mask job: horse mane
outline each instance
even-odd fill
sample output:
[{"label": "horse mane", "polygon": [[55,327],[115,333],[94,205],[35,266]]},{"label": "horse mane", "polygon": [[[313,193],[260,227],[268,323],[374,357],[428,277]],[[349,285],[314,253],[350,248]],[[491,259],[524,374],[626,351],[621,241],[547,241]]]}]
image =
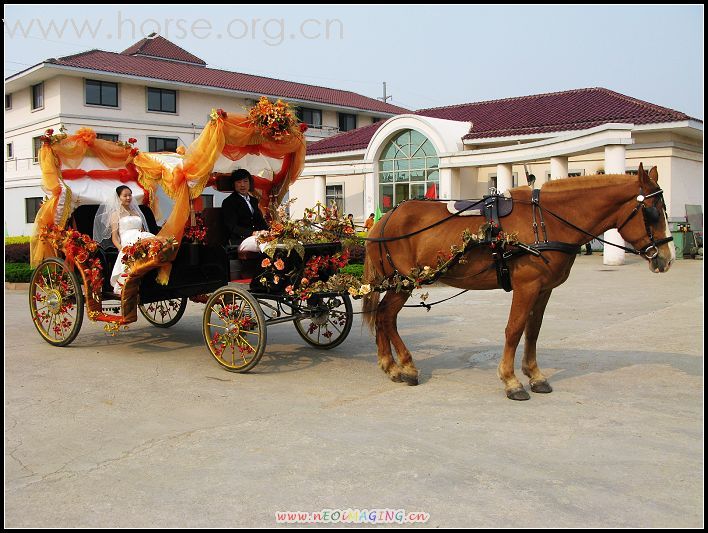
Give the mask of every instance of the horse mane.
[{"label": "horse mane", "polygon": [[550,192],[575,190],[580,189],[589,189],[626,184],[637,178],[622,174],[612,174],[608,175],[601,175],[581,176],[550,181],[542,185],[542,190]]}]

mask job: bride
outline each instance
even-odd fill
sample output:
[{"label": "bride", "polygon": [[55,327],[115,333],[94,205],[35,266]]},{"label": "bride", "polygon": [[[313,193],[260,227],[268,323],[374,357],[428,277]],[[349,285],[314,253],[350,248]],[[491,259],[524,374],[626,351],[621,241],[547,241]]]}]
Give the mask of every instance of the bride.
[{"label": "bride", "polygon": [[133,198],[131,189],[127,186],[122,185],[116,188],[116,195],[110,199],[107,203],[100,206],[94,221],[94,240],[100,243],[109,238],[119,251],[117,259],[110,277],[110,282],[116,294],[120,294],[125,281],[127,266],[122,263],[124,247],[134,244],[137,240],[154,237],[152,233],[145,231],[148,227],[144,216]]}]

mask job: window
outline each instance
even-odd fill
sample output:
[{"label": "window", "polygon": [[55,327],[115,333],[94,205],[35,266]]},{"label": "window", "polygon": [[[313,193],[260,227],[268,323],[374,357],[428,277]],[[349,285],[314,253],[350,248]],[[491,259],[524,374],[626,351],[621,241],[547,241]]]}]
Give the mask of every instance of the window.
[{"label": "window", "polygon": [[11,93],[5,95],[5,109],[11,109],[12,107],[12,95]]},{"label": "window", "polygon": [[44,107],[43,88],[43,83],[32,85],[32,110],[40,109]]},{"label": "window", "polygon": [[[581,169],[577,170],[570,170],[567,177],[574,177],[583,176],[585,175],[585,171],[584,169]],[[550,171],[546,171],[545,173],[546,177],[546,181],[550,181],[551,179],[551,175]],[[561,178],[555,178],[558,179],[563,179]]]},{"label": "window", "polygon": [[85,89],[85,100],[86,104],[113,107],[118,107],[118,85],[115,83],[93,80],[86,80]]},{"label": "window", "polygon": [[99,139],[115,142],[119,141],[119,136],[118,134],[98,133],[97,132],[96,137]]},{"label": "window", "polygon": [[405,130],[392,139],[384,148],[378,164],[378,205],[382,212],[387,212],[399,203],[410,198],[435,197],[439,196],[439,162],[437,154],[431,142],[422,134],[414,130]]},{"label": "window", "polygon": [[339,130],[342,132],[350,131],[351,130],[356,129],[356,115],[353,114],[339,113]]},{"label": "window", "polygon": [[[628,168],[625,170],[625,174],[630,175],[638,175],[638,167],[631,167],[633,168]],[[645,170],[646,171],[648,170],[646,169],[651,169],[653,165],[648,164],[644,164],[643,166]]]},{"label": "window", "polygon": [[164,89],[152,88],[147,88],[148,107],[148,111],[164,112],[171,113],[176,113],[176,91]]},{"label": "window", "polygon": [[35,197],[31,198],[25,198],[26,214],[26,223],[34,223],[39,209],[42,203],[43,198],[39,197]]},{"label": "window", "polygon": [[202,208],[213,208],[214,206],[214,195],[212,194],[203,194],[200,196],[202,203]]},{"label": "window", "polygon": [[14,158],[14,154],[13,145],[12,143],[7,143],[6,146],[6,158],[9,160]]},{"label": "window", "polygon": [[321,110],[306,108],[297,108],[297,116],[300,121],[306,123],[308,126],[316,128],[322,128],[322,117]]},{"label": "window", "polygon": [[175,152],[177,148],[177,139],[150,137],[149,136],[148,141],[149,146],[148,151],[151,152]]},{"label": "window", "polygon": [[39,161],[39,152],[42,145],[41,137],[34,137],[33,140],[33,157],[34,163],[38,163]]},{"label": "window", "polygon": [[344,209],[344,204],[343,185],[330,185],[326,186],[326,206],[331,207],[333,203],[336,205],[339,216],[343,216],[345,212]]},{"label": "window", "polygon": [[[488,188],[490,189],[492,188],[497,189],[497,184],[498,182],[496,173],[489,175],[488,184]],[[518,172],[512,172],[512,187],[519,187],[518,180]],[[503,191],[496,191],[499,192],[505,192]]]}]

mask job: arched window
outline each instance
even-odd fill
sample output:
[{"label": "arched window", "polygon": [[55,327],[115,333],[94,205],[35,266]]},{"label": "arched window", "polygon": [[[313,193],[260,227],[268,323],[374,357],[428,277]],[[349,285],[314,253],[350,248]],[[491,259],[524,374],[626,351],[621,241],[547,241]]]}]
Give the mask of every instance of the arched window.
[{"label": "arched window", "polygon": [[406,130],[401,132],[388,143],[381,154],[378,167],[378,178],[379,186],[378,205],[382,212],[386,212],[402,201],[413,198],[428,197],[437,197],[439,193],[439,162],[437,154],[431,142],[422,134],[414,130]]}]

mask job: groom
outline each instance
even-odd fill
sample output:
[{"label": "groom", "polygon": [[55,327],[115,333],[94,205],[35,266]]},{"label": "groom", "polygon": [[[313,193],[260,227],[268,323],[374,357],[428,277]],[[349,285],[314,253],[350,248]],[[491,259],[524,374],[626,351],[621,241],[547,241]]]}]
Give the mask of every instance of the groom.
[{"label": "groom", "polygon": [[252,187],[252,175],[245,169],[239,169],[232,172],[231,176],[234,188],[234,192],[223,201],[221,209],[225,226],[228,232],[228,238],[231,245],[239,245],[239,251],[260,252],[256,239],[258,235],[269,230],[268,226],[258,206],[258,199],[248,193]]}]

